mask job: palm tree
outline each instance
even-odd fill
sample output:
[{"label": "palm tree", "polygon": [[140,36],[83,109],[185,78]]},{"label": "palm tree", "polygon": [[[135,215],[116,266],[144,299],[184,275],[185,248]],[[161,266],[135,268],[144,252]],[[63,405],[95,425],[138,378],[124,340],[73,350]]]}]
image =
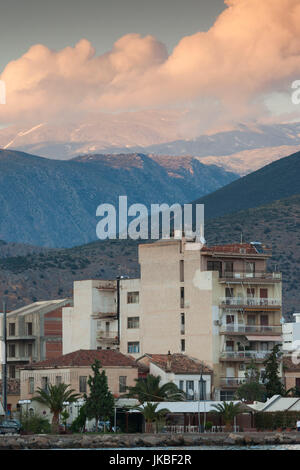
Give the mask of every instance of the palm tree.
[{"label": "palm tree", "polygon": [[146,424],[146,432],[150,432],[151,429],[152,431],[152,424],[155,423],[156,425],[155,430],[157,433],[157,428],[158,422],[164,419],[167,413],[171,412],[166,408],[161,409],[157,411],[157,406],[158,408],[159,403],[152,403],[148,402],[147,405],[134,407],[134,408],[142,414],[145,420]]},{"label": "palm tree", "polygon": [[181,401],[185,399],[185,393],[179,389],[176,384],[170,382],[160,386],[161,378],[158,376],[154,376],[150,374],[145,379],[141,378],[135,379],[136,383],[135,386],[128,387],[127,397],[134,398],[138,399],[141,404],[149,401],[153,402],[168,401]]},{"label": "palm tree", "polygon": [[74,394],[75,390],[71,389],[67,390],[70,385],[62,383],[56,385],[50,385],[45,389],[39,388],[35,391],[39,394],[31,399],[35,401],[44,405],[48,407],[53,415],[52,420],[52,432],[54,433],[58,431],[59,419],[59,414],[63,411],[65,402],[72,403],[77,401],[80,396],[79,394],[75,393]]},{"label": "palm tree", "polygon": [[223,418],[225,425],[225,426],[229,431],[232,427],[232,425],[235,417],[242,412],[241,408],[239,403],[230,402],[228,403],[224,402],[217,404],[211,406],[215,409],[214,413],[218,413]]}]

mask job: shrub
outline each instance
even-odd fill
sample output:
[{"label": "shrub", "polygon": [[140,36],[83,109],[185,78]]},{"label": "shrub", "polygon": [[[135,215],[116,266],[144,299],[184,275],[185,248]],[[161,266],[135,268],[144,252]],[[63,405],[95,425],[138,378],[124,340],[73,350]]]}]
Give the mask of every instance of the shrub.
[{"label": "shrub", "polygon": [[51,427],[49,422],[46,418],[42,416],[37,414],[34,415],[24,414],[21,420],[21,423],[22,431],[27,433],[40,434],[46,434],[51,432]]}]

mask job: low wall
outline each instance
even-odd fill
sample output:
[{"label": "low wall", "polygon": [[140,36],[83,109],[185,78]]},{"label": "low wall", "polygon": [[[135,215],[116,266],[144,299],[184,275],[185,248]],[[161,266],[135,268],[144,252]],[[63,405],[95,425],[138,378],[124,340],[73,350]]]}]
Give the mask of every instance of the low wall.
[{"label": "low wall", "polygon": [[300,433],[292,432],[281,433],[271,432],[252,432],[250,433],[217,433],[195,434],[123,434],[115,435],[111,434],[99,435],[78,434],[68,435],[28,435],[0,436],[0,451],[6,449],[74,449],[79,448],[84,449],[95,448],[121,448],[150,447],[199,446],[206,445],[204,446],[261,445],[286,444],[300,444]]}]

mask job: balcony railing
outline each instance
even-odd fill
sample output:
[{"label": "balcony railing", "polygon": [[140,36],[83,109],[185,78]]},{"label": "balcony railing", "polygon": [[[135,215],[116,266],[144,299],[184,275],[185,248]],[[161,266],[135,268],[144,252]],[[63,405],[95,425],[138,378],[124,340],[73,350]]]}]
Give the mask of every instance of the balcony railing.
[{"label": "balcony railing", "polygon": [[98,330],[97,333],[97,339],[104,342],[113,343],[117,344],[118,342],[118,333],[114,331],[115,332],[109,332],[101,330]]},{"label": "balcony railing", "polygon": [[221,333],[246,333],[250,334],[252,333],[257,334],[255,333],[277,334],[282,334],[282,327],[278,325],[274,326],[270,325],[264,326],[266,325],[256,325],[234,324],[222,324],[220,330]]},{"label": "balcony railing", "polygon": [[282,278],[282,274],[278,272],[257,272],[235,271],[232,272],[228,271],[223,271],[225,272],[220,273],[220,278],[231,279],[253,279],[272,280],[276,280],[280,281]]},{"label": "balcony railing", "polygon": [[272,352],[270,351],[257,351],[253,350],[255,351],[222,351],[220,354],[220,358],[223,359],[229,359],[227,360],[234,359],[238,359],[243,360],[248,358],[259,359],[264,359]]},{"label": "balcony railing", "polygon": [[250,297],[252,298],[246,297],[221,297],[220,300],[221,305],[236,306],[240,306],[269,307],[275,306],[280,307],[281,303],[280,299],[276,298],[264,298]]},{"label": "balcony railing", "polygon": [[[238,387],[243,384],[247,383],[247,378],[239,377],[224,377],[220,379],[220,385],[224,387],[231,387],[235,388]],[[259,383],[263,383],[262,379],[259,379]]]}]

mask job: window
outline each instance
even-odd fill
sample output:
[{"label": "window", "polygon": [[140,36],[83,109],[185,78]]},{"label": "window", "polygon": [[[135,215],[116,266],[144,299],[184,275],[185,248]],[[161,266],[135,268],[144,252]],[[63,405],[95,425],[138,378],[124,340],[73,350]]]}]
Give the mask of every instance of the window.
[{"label": "window", "polygon": [[295,386],[298,392],[299,390],[300,392],[300,378],[296,378],[295,381]]},{"label": "window", "polygon": [[30,336],[33,334],[32,322],[28,322],[27,321],[26,326],[27,335]]},{"label": "window", "polygon": [[233,352],[234,350],[234,341],[226,341],[226,351],[229,352]]},{"label": "window", "polygon": [[41,388],[45,391],[49,390],[48,389],[48,377],[42,377],[41,382],[42,382],[42,386]]},{"label": "window", "polygon": [[253,274],[255,273],[255,263],[253,262],[246,262],[246,273]]},{"label": "window", "polygon": [[184,282],[184,260],[180,260],[180,282]]},{"label": "window", "polygon": [[15,336],[15,323],[9,323],[9,331],[8,335],[11,336]]},{"label": "window", "polygon": [[260,324],[263,326],[268,326],[269,324],[269,316],[267,315],[260,315]]},{"label": "window", "polygon": [[127,376],[120,376],[119,379],[119,392],[121,393],[125,393],[127,391],[127,387],[126,383],[127,379]]},{"label": "window", "polygon": [[191,381],[187,380],[186,383],[186,395],[188,400],[193,400],[194,398],[194,381]]},{"label": "window", "polygon": [[254,326],[256,323],[256,316],[254,315],[247,315],[247,324],[251,326]]},{"label": "window", "polygon": [[82,393],[86,393],[87,389],[87,377],[85,376],[80,376],[79,379],[79,392]]},{"label": "window", "polygon": [[34,392],[34,377],[29,377],[29,385],[28,392],[31,394],[35,393]]},{"label": "window", "polygon": [[180,307],[183,308],[184,308],[185,304],[185,298],[184,287],[181,287],[180,290]]},{"label": "window", "polygon": [[183,313],[181,313],[181,334],[185,334],[185,314]]},{"label": "window", "polygon": [[183,338],[181,341],[181,352],[185,352],[185,341]]},{"label": "window", "polygon": [[56,376],[55,381],[56,386],[57,386],[62,383],[62,376]]},{"label": "window", "polygon": [[221,391],[220,394],[220,400],[223,401],[230,401],[234,399],[235,393],[234,391]]},{"label": "window", "polygon": [[33,346],[30,342],[28,345],[27,343],[27,349],[26,347],[27,351],[27,357],[32,357],[33,351]]},{"label": "window", "polygon": [[139,303],[139,292],[128,292],[127,295],[127,302],[128,304]]},{"label": "window", "polygon": [[127,349],[128,353],[139,353],[140,351],[140,346],[139,342],[128,342]]},{"label": "window", "polygon": [[179,389],[183,391],[184,389],[184,382],[185,381],[181,380],[179,382]]},{"label": "window", "polygon": [[218,271],[221,278],[222,274],[222,262],[218,261],[208,261],[207,264],[207,270],[210,271]]},{"label": "window", "polygon": [[12,379],[16,378],[16,367],[14,365],[10,365],[8,371],[9,378],[13,378]]},{"label": "window", "polygon": [[234,290],[235,289],[231,288],[226,287],[225,290],[225,296],[226,298],[230,298],[234,297]]},{"label": "window", "polygon": [[16,357],[16,349],[15,344],[9,344],[8,347],[8,357]]},{"label": "window", "polygon": [[128,317],[127,322],[127,328],[130,329],[135,329],[139,328],[139,317]]},{"label": "window", "polygon": [[233,263],[231,262],[225,262],[225,276],[229,276],[228,277],[232,276],[233,272]]}]

